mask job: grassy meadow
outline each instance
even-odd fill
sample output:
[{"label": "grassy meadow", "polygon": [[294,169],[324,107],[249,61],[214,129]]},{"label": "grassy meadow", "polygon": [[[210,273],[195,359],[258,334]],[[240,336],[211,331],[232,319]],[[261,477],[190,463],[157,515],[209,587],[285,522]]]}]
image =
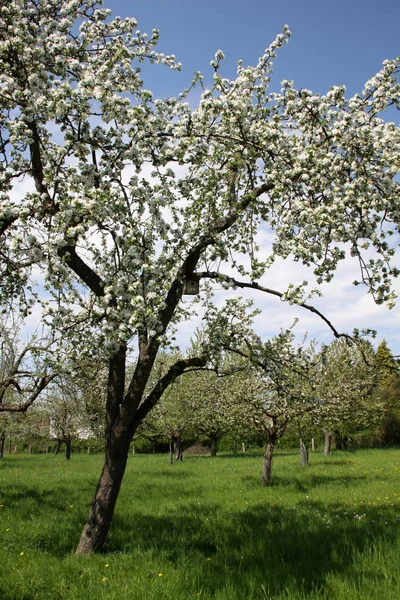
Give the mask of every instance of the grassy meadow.
[{"label": "grassy meadow", "polygon": [[400,600],[400,450],[382,449],[334,453],[328,458],[317,452],[310,457],[310,467],[301,469],[296,451],[278,453],[273,466],[273,485],[267,490],[261,484],[261,455],[254,453],[236,456],[224,455],[216,458],[189,456],[180,464],[169,465],[167,455],[136,455],[129,458],[127,470],[107,546],[102,554],[76,557],[74,552],[102,464],[102,456],[73,455],[69,462],[61,455],[6,455],[0,462],[0,599],[5,600],[186,600],[193,599],[244,600]]}]

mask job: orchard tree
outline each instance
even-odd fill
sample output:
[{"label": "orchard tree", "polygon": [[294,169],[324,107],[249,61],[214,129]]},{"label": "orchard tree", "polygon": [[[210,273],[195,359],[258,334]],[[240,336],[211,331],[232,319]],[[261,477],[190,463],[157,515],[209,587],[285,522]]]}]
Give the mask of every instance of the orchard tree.
[{"label": "orchard tree", "polygon": [[218,443],[224,435],[234,430],[237,424],[238,406],[242,400],[242,380],[239,373],[234,376],[227,364],[219,373],[213,371],[201,371],[183,377],[188,380],[187,384],[190,388],[190,406],[192,414],[194,432],[199,436],[205,437],[209,439],[211,457],[216,457],[217,453]]},{"label": "orchard tree", "polygon": [[104,405],[106,380],[104,376],[104,370],[101,365],[94,365],[87,361],[83,364],[76,365],[69,373],[64,373],[55,383],[48,392],[45,399],[41,403],[42,412],[46,415],[49,423],[49,437],[57,441],[56,453],[62,444],[65,444],[67,461],[71,456],[71,447],[73,440],[93,438],[104,440],[105,428],[105,416]]},{"label": "orchard tree", "polygon": [[[147,385],[157,354],[179,322],[189,318],[197,306],[184,301],[184,295],[206,280],[225,288],[250,287],[316,311],[304,301],[301,286],[279,291],[267,286],[267,270],[277,256],[313,266],[318,282],[330,281],[339,262],[349,253],[360,265],[360,280],[377,301],[392,304],[391,278],[399,273],[390,263],[397,243],[392,233],[399,223],[399,128],[379,116],[387,107],[399,105],[398,60],[388,60],[359,94],[347,99],[344,87],[333,87],[323,97],[283,80],[280,92],[269,89],[275,54],[291,37],[287,26],[252,68],[239,63],[234,80],[222,76],[223,53],[219,49],[211,63],[214,75],[211,87],[204,89],[196,109],[187,102],[188,89],[177,98],[155,99],[142,80],[140,67],[144,61],[178,69],[174,57],[156,53],[157,30],[149,37],[137,30],[135,19],[115,19],[94,0],[15,0],[0,4],[0,273],[2,302],[18,297],[22,311],[30,311],[33,301],[42,301],[45,321],[56,330],[71,356],[87,356],[109,362],[105,462],[77,550],[82,553],[101,549],[105,543],[126,465],[128,449],[134,432],[165,391],[188,367],[205,365],[207,353],[178,360],[149,391]],[[256,234],[262,224],[275,237],[271,249],[260,254]],[[132,377],[126,378],[127,351],[135,345],[137,351]],[[202,74],[196,73],[192,84],[203,85]],[[42,281],[47,294],[33,283]],[[17,185],[25,177],[24,191]]]},{"label": "orchard tree", "polygon": [[142,422],[139,433],[148,439],[167,439],[169,444],[170,463],[172,465],[174,449],[176,453],[175,460],[183,461],[183,438],[192,428],[192,422],[193,418],[191,408],[190,400],[185,378],[180,378],[167,388],[155,408],[147,415],[146,419]]},{"label": "orchard tree", "polygon": [[21,338],[22,321],[16,318],[11,311],[0,320],[0,412],[25,412],[57,376],[59,371],[59,365],[53,354],[55,341],[51,336],[41,336],[34,334],[25,343]]},{"label": "orchard tree", "polygon": [[[188,381],[186,377],[177,379],[164,392],[157,404],[141,423],[138,434],[154,443],[160,439],[168,440],[169,445],[170,463],[172,465],[174,449],[176,453],[176,460],[183,460],[183,438],[192,429],[193,417],[191,407],[191,391],[188,385]],[[148,382],[148,390],[151,390],[176,362],[183,359],[182,355],[176,351],[170,353],[160,352],[154,366]]]},{"label": "orchard tree", "polygon": [[379,437],[385,443],[400,443],[400,381],[399,364],[388,347],[384,339],[378,346],[375,356],[376,382],[376,386],[373,393],[373,397],[381,403],[383,407],[383,414],[379,429]]},{"label": "orchard tree", "polygon": [[[278,440],[282,438],[290,421],[295,420],[298,424],[303,419],[305,414],[314,411],[316,407],[316,397],[314,393],[315,344],[294,346],[294,334],[291,327],[264,343],[251,328],[254,317],[258,311],[249,312],[252,301],[243,302],[240,298],[226,301],[226,306],[220,309],[211,306],[206,315],[208,343],[210,347],[232,353],[247,365],[247,377],[241,392],[241,401],[238,406],[239,420],[250,424],[251,428],[266,440],[262,477],[265,487],[271,484],[273,454]],[[300,446],[304,455],[304,441]]]},{"label": "orchard tree", "polygon": [[375,380],[374,351],[370,343],[364,340],[357,346],[351,346],[344,338],[334,341],[323,349],[319,364],[320,373],[316,375],[316,395],[318,399],[318,410],[312,412],[313,422],[321,428],[325,436],[324,454],[329,454],[333,435],[335,434],[340,445],[343,432],[349,432],[376,424],[382,415],[382,406],[378,398],[372,396]]}]

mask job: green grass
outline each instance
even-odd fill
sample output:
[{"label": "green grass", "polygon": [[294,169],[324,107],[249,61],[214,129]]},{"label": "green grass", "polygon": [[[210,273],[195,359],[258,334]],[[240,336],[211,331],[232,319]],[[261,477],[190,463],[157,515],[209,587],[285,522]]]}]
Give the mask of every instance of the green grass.
[{"label": "green grass", "polygon": [[325,459],[321,454],[312,455],[310,467],[301,470],[296,452],[276,455],[273,470],[274,485],[267,490],[260,485],[261,457],[257,455],[222,456],[216,459],[205,457],[187,457],[182,464],[169,465],[167,456],[136,455],[130,459],[105,553],[78,557],[74,553],[103,460],[100,456],[73,455],[71,462],[54,455],[6,456],[0,463],[0,596],[3,600],[182,600],[195,599],[242,600],[400,600],[400,450],[366,450],[349,453],[337,453]]}]

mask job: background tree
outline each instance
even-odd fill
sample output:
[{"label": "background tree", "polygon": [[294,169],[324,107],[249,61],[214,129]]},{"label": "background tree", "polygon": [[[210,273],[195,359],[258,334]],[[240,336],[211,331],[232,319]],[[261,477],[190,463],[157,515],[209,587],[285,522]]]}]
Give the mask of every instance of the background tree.
[{"label": "background tree", "polygon": [[[174,58],[156,53],[157,31],[149,38],[137,30],[135,19],[114,19],[93,0],[19,0],[2,5],[0,20],[0,190],[0,216],[1,292],[4,302],[17,295],[25,311],[28,287],[33,288],[33,266],[41,275],[50,298],[45,301],[46,321],[59,332],[61,341],[73,356],[82,355],[109,361],[105,462],[77,552],[99,550],[105,543],[125,469],[129,445],[136,429],[170,384],[189,367],[205,365],[207,354],[178,360],[148,393],[146,389],[157,354],[177,323],[190,317],[193,309],[181,299],[192,284],[205,279],[228,288],[247,287],[272,294],[317,312],[305,303],[300,285],[279,292],[263,285],[262,277],[277,255],[313,265],[318,282],[329,280],[348,250],[361,266],[360,280],[379,302],[393,302],[390,279],[399,273],[391,264],[395,241],[384,233],[398,222],[399,184],[395,179],[400,155],[398,128],[378,117],[388,106],[399,105],[398,60],[388,60],[361,93],[347,100],[344,87],[335,87],[322,97],[285,80],[279,93],[269,90],[275,52],[290,39],[287,26],[252,68],[239,64],[236,79],[230,80],[221,75],[223,53],[219,50],[211,64],[215,74],[210,89],[204,89],[196,109],[187,102],[188,89],[177,98],[154,99],[141,80],[140,67],[143,60],[178,68]],[[269,256],[259,255],[256,235],[262,221],[275,237]],[[17,200],[12,186],[24,176],[34,182],[31,190]],[[127,348],[135,343],[137,357],[132,377],[126,382]],[[143,177],[148,165],[153,169],[151,178]],[[196,72],[194,84],[203,80]]]},{"label": "background tree", "polygon": [[152,436],[156,439],[166,439],[169,445],[170,459],[170,465],[173,461],[173,454],[175,450],[175,459],[181,461],[183,458],[183,444],[184,436],[188,434],[192,429],[192,423],[193,417],[191,409],[191,404],[185,379],[179,379],[172,384],[165,392],[155,408],[146,418],[143,422],[139,431],[141,435]]},{"label": "background tree", "polygon": [[373,401],[372,392],[375,382],[374,351],[371,344],[365,341],[358,346],[348,344],[346,340],[336,340],[322,350],[318,367],[320,371],[316,378],[317,383],[315,393],[318,400],[318,409],[312,413],[313,420],[324,432],[325,439],[324,454],[330,454],[332,438],[336,434],[337,448],[341,447],[342,439],[345,434],[349,435],[356,430],[371,426],[379,421],[381,408],[381,403]]},{"label": "background tree", "polygon": [[15,318],[14,312],[8,312],[8,318],[4,314],[0,322],[0,412],[25,412],[56,377],[59,371],[59,364],[53,354],[55,345],[55,340],[48,336],[32,335],[29,341],[23,342],[21,336],[22,321]]},{"label": "background tree", "polygon": [[237,425],[238,414],[242,415],[239,405],[243,400],[243,379],[241,372],[235,373],[236,367],[226,362],[220,366],[219,373],[212,371],[201,371],[185,376],[191,391],[190,396],[190,401],[193,423],[193,428],[198,437],[205,437],[209,440],[211,457],[216,457],[219,442],[228,432],[232,432]]},{"label": "background tree", "polygon": [[85,364],[79,364],[75,370],[63,375],[52,387],[41,407],[49,422],[49,437],[57,441],[57,453],[63,443],[65,444],[67,461],[71,456],[72,440],[95,438],[103,441],[105,432],[105,415],[104,411],[105,385],[104,370],[101,365],[95,365],[85,362]]},{"label": "background tree", "polygon": [[[294,335],[292,330],[281,331],[279,335],[264,342],[251,329],[252,321],[257,311],[250,314],[246,312],[252,303],[236,300],[227,302],[226,307],[218,310],[211,306],[208,313],[206,334],[209,338],[209,344],[239,357],[248,367],[249,371],[242,394],[241,413],[241,420],[251,423],[252,428],[266,439],[266,445],[263,464],[263,482],[265,486],[271,485],[272,460],[277,441],[283,436],[290,421],[294,419],[299,422],[304,414],[315,409],[314,357],[315,353],[314,345],[294,347]],[[236,307],[236,318],[232,318],[232,304]],[[304,442],[302,448],[304,454]]]},{"label": "background tree", "polygon": [[[141,423],[138,434],[154,441],[161,439],[167,440],[169,445],[170,464],[172,464],[174,450],[176,453],[176,460],[183,460],[183,440],[185,435],[192,430],[193,417],[191,407],[191,391],[188,385],[188,379],[184,377],[176,380],[167,388],[154,408]],[[178,360],[183,360],[182,355],[176,351],[169,353],[160,353],[151,374],[148,386],[150,390],[168,371]]]},{"label": "background tree", "polygon": [[383,412],[378,434],[381,441],[386,444],[396,443],[400,443],[400,383],[399,364],[388,347],[384,339],[377,349],[375,357],[376,377],[376,386],[373,393],[373,397],[383,405]]}]

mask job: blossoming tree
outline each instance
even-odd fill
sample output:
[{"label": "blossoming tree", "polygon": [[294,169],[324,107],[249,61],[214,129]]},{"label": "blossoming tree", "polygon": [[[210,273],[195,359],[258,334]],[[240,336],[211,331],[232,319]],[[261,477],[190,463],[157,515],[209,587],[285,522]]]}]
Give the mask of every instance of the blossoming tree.
[{"label": "blossoming tree", "polygon": [[[400,129],[379,117],[388,106],[399,104],[398,60],[388,60],[360,94],[348,99],[344,87],[335,87],[322,97],[284,80],[280,92],[271,92],[269,87],[275,53],[291,36],[287,26],[253,67],[239,66],[234,81],[221,76],[222,51],[218,51],[212,63],[214,78],[210,89],[204,89],[196,109],[187,102],[187,91],[177,98],[155,99],[142,81],[140,67],[144,61],[178,69],[175,58],[156,53],[157,30],[149,37],[137,30],[135,19],[114,19],[93,0],[16,0],[0,4],[0,240],[1,300],[17,299],[26,311],[45,288],[44,319],[55,328],[72,355],[85,354],[109,360],[105,462],[77,552],[95,551],[104,546],[125,469],[128,446],[137,427],[168,386],[186,369],[206,363],[205,354],[178,360],[149,392],[145,388],[158,352],[175,324],[190,317],[192,306],[181,299],[200,279],[228,287],[249,287],[302,304],[301,290],[294,287],[281,291],[266,287],[267,269],[277,255],[313,265],[319,282],[330,280],[347,250],[360,263],[360,280],[379,302],[392,302],[391,279],[398,272],[390,265],[395,246],[394,230],[399,220],[399,185],[395,178],[399,165]],[[275,237],[269,254],[261,255],[257,246],[257,230],[265,226]],[[127,351],[136,344],[136,364],[129,381],[125,381]],[[202,76],[197,72],[194,83],[202,84]]]},{"label": "blossoming tree", "polygon": [[232,355],[241,362],[243,376],[238,387],[239,399],[231,409],[237,422],[245,424],[265,440],[262,480],[265,486],[271,485],[273,455],[276,444],[283,436],[289,423],[295,421],[297,425],[305,421],[305,416],[317,412],[319,403],[316,391],[316,375],[318,364],[315,343],[294,345],[294,335],[292,328],[281,330],[279,334],[264,342],[252,329],[253,319],[258,311],[249,312],[252,301],[243,302],[240,298],[228,299],[224,307],[220,308],[213,306],[209,307],[206,317],[207,323],[205,334],[209,339],[209,346]]},{"label": "blossoming tree", "polygon": [[382,404],[378,398],[373,396],[373,389],[376,382],[376,369],[374,351],[371,343],[365,340],[357,347],[348,345],[343,339],[333,341],[330,345],[325,347],[322,353],[319,372],[315,374],[316,394],[320,401],[318,409],[312,415],[313,423],[323,431],[325,437],[324,452],[327,456],[331,449],[332,438],[335,433],[339,445],[344,434],[359,429],[371,427],[377,424],[382,417]]}]

